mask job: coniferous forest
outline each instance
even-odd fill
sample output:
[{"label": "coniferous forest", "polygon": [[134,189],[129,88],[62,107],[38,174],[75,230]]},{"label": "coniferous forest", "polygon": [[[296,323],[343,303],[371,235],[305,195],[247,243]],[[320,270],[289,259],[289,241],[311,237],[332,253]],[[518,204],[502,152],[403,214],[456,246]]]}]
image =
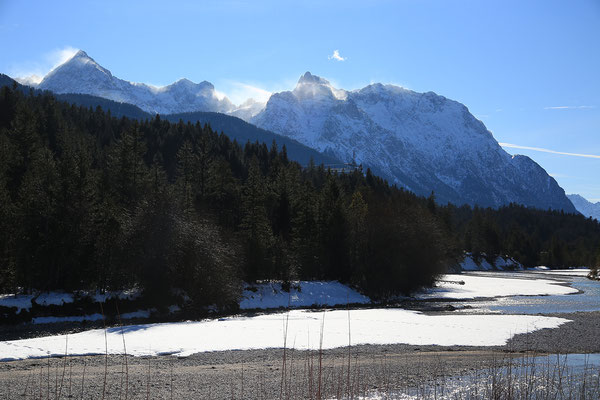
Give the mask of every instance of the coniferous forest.
[{"label": "coniferous forest", "polygon": [[284,146],[280,151],[275,143],[237,143],[206,125],[169,122],[159,116],[141,121],[111,117],[111,113],[63,103],[48,94],[25,93],[13,87],[0,88],[0,291],[110,289],[141,287],[159,304],[176,290],[184,290],[198,308],[212,304],[224,306],[235,304],[243,281],[310,279],[341,280],[378,299],[431,284],[436,276],[456,264],[466,250],[491,259],[497,255],[510,255],[527,266],[544,264],[552,267],[595,266],[600,260],[600,223],[582,216],[510,205],[496,210],[436,204],[434,194],[426,199],[388,184],[366,169],[340,174],[313,163],[303,166],[289,159]]}]

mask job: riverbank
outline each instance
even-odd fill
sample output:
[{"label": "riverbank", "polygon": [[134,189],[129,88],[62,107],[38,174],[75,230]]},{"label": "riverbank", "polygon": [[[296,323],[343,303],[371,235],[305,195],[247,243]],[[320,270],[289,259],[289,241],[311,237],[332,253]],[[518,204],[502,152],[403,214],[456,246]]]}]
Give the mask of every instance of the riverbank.
[{"label": "riverbank", "polygon": [[[278,349],[206,352],[183,358],[168,356],[146,357],[127,357],[127,370],[123,355],[67,357],[23,360],[0,363],[0,398],[34,398],[49,391],[53,397],[60,392],[65,398],[69,393],[80,399],[83,382],[84,398],[101,398],[104,391],[106,399],[123,398],[126,384],[129,399],[156,398],[210,398],[214,399],[237,398],[278,398],[282,390],[293,394],[292,398],[304,398],[318,390],[320,370],[321,390],[324,396],[335,397],[349,390],[358,394],[374,390],[389,390],[410,387],[439,378],[464,374],[502,364],[513,358],[529,356],[531,351],[542,353],[600,353],[600,342],[596,340],[600,327],[600,312],[552,315],[572,320],[554,329],[543,329],[532,333],[517,335],[504,346],[483,347],[457,346],[363,345],[322,351],[320,362],[318,350],[304,351]],[[348,360],[350,360],[350,374],[348,374]]]}]

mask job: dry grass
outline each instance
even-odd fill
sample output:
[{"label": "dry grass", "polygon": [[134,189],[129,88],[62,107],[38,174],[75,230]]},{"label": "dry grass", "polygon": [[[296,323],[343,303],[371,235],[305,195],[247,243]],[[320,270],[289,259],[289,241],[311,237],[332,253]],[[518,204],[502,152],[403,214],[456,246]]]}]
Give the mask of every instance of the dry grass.
[{"label": "dry grass", "polygon": [[[68,335],[65,340],[65,354],[61,359],[49,358],[23,371],[22,378],[26,381],[18,392],[11,387],[0,393],[7,398],[41,399],[186,399],[190,398],[269,399],[289,400],[298,399],[374,399],[531,400],[600,400],[600,369],[586,363],[576,370],[568,365],[569,356],[547,357],[544,362],[529,353],[516,358],[510,353],[484,360],[468,369],[457,368],[461,357],[468,357],[468,352],[457,352],[451,356],[419,352],[396,354],[365,355],[351,344],[351,315],[348,309],[348,348],[332,356],[322,351],[327,313],[323,313],[321,324],[318,347],[307,351],[298,351],[287,341],[289,314],[284,318],[283,343],[279,367],[255,360],[245,363],[243,356],[238,364],[220,365],[222,371],[212,374],[216,366],[194,365],[180,367],[176,358],[132,358],[129,364],[122,325],[123,351],[122,356],[111,356],[110,369],[107,345],[101,362],[93,357],[73,357],[68,354]],[[36,371],[39,364],[39,378],[36,383]],[[73,390],[80,379],[79,390]],[[77,366],[73,371],[73,360]]]}]

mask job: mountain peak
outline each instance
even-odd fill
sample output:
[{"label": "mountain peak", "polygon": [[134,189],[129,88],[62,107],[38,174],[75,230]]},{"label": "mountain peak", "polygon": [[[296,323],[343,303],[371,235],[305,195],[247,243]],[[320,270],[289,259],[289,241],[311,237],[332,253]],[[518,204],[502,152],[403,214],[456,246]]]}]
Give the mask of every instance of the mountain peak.
[{"label": "mountain peak", "polygon": [[186,87],[195,86],[196,84],[190,80],[186,78],[180,78],[182,79],[178,79],[177,81],[170,85],[171,86],[181,86]]},{"label": "mountain peak", "polygon": [[318,84],[329,85],[328,81],[318,76],[312,74],[308,71],[302,75],[298,81],[298,85],[305,84]]},{"label": "mountain peak", "polygon": [[587,217],[591,217],[600,221],[600,202],[593,203],[582,196],[578,194],[571,194],[566,195],[578,211],[582,214]]},{"label": "mountain peak", "polygon": [[498,144],[482,122],[475,118],[464,105],[433,93],[418,93],[393,85],[372,84],[365,88],[349,91],[336,88],[320,77],[306,71],[293,91],[274,94],[264,110],[251,120],[256,126],[283,134],[346,162],[357,161],[391,183],[427,197],[433,189],[440,203],[475,204],[486,207],[498,207],[512,202],[543,209],[561,209],[568,213],[576,210],[555,181],[543,168],[527,157],[510,157]]},{"label": "mountain peak", "polygon": [[71,59],[80,58],[84,58],[91,59],[86,52],[82,50],[78,50],[71,58]]},{"label": "mountain peak", "polygon": [[347,97],[347,93],[342,89],[336,89],[325,79],[318,76],[314,75],[307,71],[304,75],[301,76],[295,88],[292,92],[298,99],[311,99],[315,98],[326,99],[344,99]]},{"label": "mountain peak", "polygon": [[73,68],[79,69],[80,68],[91,68],[100,72],[112,78],[112,73],[100,65],[83,50],[78,50],[72,57],[49,73],[48,76],[53,74],[53,72],[62,69],[66,69],[70,71]]},{"label": "mountain peak", "polygon": [[74,65],[85,65],[89,64],[101,70],[106,73],[108,71],[102,67],[92,58],[83,50],[78,50],[73,56],[61,65],[61,66],[69,64]]}]

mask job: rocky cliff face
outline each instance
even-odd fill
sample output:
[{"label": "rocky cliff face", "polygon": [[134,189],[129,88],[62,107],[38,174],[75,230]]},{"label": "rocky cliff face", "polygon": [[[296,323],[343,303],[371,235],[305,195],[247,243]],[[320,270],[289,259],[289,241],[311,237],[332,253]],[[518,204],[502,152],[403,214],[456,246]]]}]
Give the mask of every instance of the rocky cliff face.
[{"label": "rocky cliff face", "polygon": [[266,105],[250,100],[238,107],[232,104],[226,97],[218,96],[213,85],[205,81],[197,84],[185,79],[160,88],[118,79],[82,51],[49,73],[37,87],[58,93],[82,93],[136,105],[147,112],[165,114],[204,111],[218,112],[238,116],[263,128],[292,138],[310,147],[347,162],[356,161],[397,185],[427,196],[434,190],[438,201],[495,207],[512,202],[544,209],[549,208],[575,212],[574,207],[556,181],[532,160],[524,156],[511,156],[502,149],[481,121],[477,120],[464,105],[431,92],[419,93],[392,85],[373,84],[359,90],[349,91],[333,87],[327,80],[309,73],[303,74],[294,90],[273,94]]},{"label": "rocky cliff face", "polygon": [[392,85],[373,84],[359,90],[347,91],[335,88],[326,80],[306,72],[300,79],[295,90],[273,94],[264,110],[250,120],[258,126],[293,138],[320,151],[330,153],[347,162],[354,160],[396,184],[422,195],[428,195],[434,190],[438,201],[496,207],[513,202],[544,209],[551,208],[574,212],[574,208],[562,189],[540,166],[526,156],[511,156],[503,150],[481,121],[477,120],[464,105],[431,92],[419,93]]}]

